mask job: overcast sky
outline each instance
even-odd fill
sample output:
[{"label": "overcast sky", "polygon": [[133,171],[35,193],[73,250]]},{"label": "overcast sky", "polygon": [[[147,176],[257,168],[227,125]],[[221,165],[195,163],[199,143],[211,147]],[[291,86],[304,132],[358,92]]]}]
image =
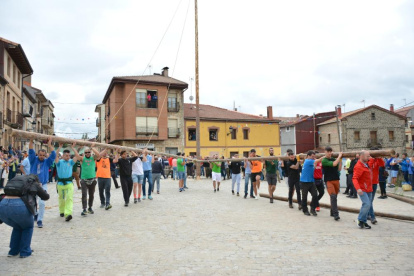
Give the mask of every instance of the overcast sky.
[{"label": "overcast sky", "polygon": [[[331,1],[225,0],[199,0],[200,99],[202,104],[209,104],[231,109],[234,103],[243,113],[266,114],[266,106],[272,105],[276,116],[289,116],[334,110],[335,105],[344,104],[347,112],[365,105],[377,104],[388,109],[392,102],[397,108],[414,101],[414,1],[393,0],[385,1]],[[96,135],[94,106],[101,102],[113,76],[139,75],[160,72],[164,66],[170,67],[170,75],[191,85],[184,95],[187,103],[191,93],[195,95],[195,85],[190,83],[190,78],[194,78],[194,0],[111,1],[107,0],[91,1],[1,0],[0,36],[21,44],[34,70],[32,85],[42,90],[54,104],[56,117],[55,131],[61,136],[65,133],[91,132],[90,136]],[[177,55],[181,34],[183,38],[178,56]],[[170,27],[161,43],[160,42],[170,22]],[[171,20],[177,8],[175,19]],[[71,137],[81,137],[80,133]]]}]

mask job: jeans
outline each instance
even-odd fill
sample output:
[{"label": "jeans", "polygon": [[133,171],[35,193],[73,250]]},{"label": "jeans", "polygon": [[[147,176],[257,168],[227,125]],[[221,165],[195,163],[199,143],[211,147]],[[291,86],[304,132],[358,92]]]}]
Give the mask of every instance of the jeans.
[{"label": "jeans", "polygon": [[358,221],[360,221],[366,223],[367,221],[367,217],[370,210],[371,205],[371,201],[372,193],[368,193],[364,192],[362,193],[364,194],[359,196],[361,200],[362,204],[359,215],[358,216]]},{"label": "jeans", "polygon": [[409,175],[408,172],[409,171],[402,171],[404,177],[404,181],[408,183],[409,183],[409,176],[407,175]]},{"label": "jeans", "polygon": [[236,174],[232,174],[232,191],[234,191],[234,188],[236,182],[237,184],[237,193],[241,192],[240,191],[240,190],[241,174],[240,173]]},{"label": "jeans", "polygon": [[289,192],[288,197],[289,205],[291,205],[293,201],[293,194],[295,189],[296,189],[297,199],[298,204],[301,205],[302,205],[301,195],[300,182],[298,181],[290,181],[288,178]]},{"label": "jeans", "polygon": [[278,169],[281,181],[282,179],[283,181],[283,171],[281,167],[278,168]]},{"label": "jeans", "polygon": [[[45,211],[45,202],[39,197],[37,197],[37,199],[39,207],[38,212],[38,216],[37,220],[39,221],[43,221],[43,219]],[[48,190],[47,188],[47,184],[42,184],[43,189],[46,191]]]},{"label": "jeans", "polygon": [[129,203],[129,201],[132,191],[133,186],[132,177],[130,176],[122,176],[121,174],[120,178],[122,191],[123,191],[123,195],[125,203]]},{"label": "jeans", "polygon": [[312,200],[310,205],[312,211],[315,211],[316,206],[317,208],[318,201],[316,188],[314,182],[303,182],[301,183],[302,187],[302,208],[303,212],[307,212],[308,211],[307,204],[307,197],[309,191],[313,199]]},{"label": "jeans", "polygon": [[245,173],[245,187],[244,192],[245,190],[245,195],[246,197],[248,193],[248,189],[249,179],[251,183],[250,192],[250,196],[253,196],[253,183],[252,183],[250,178],[251,174],[252,173]]},{"label": "jeans", "polygon": [[[110,195],[111,182],[111,178],[98,178],[98,183],[99,193],[101,204],[105,205],[109,205],[110,204],[110,200],[111,194]],[[105,196],[104,194],[105,191]]]},{"label": "jeans", "polygon": [[316,207],[320,207],[320,206],[319,202],[322,197],[323,197],[325,192],[324,191],[324,184],[322,179],[315,179],[315,185],[317,192],[317,202]]},{"label": "jeans", "polygon": [[221,171],[221,176],[223,179],[224,181],[226,178],[226,172],[225,168],[222,168]]},{"label": "jeans", "polygon": [[371,204],[369,212],[369,215],[371,219],[371,221],[375,219],[375,215],[373,207],[373,203],[375,196],[378,186],[378,184],[374,184],[372,185],[373,189],[371,199]]},{"label": "jeans", "polygon": [[111,171],[111,176],[114,182],[115,187],[118,188],[119,188],[119,184],[118,184],[116,175],[115,171]]},{"label": "jeans", "polygon": [[20,256],[30,256],[32,253],[31,246],[30,248],[33,232],[34,223],[33,216],[29,211],[23,201],[19,198],[12,199],[4,198],[0,203],[0,219],[6,224],[13,228],[10,240],[10,248],[9,255],[18,255],[20,252]]},{"label": "jeans", "polygon": [[[87,183],[88,182],[83,179],[81,179],[80,184],[81,182],[82,194],[82,205],[83,209],[86,209],[87,207],[92,208],[94,199],[94,196],[96,184],[97,183],[95,178],[89,186]],[[89,195],[89,203],[88,200],[88,193]]]},{"label": "jeans", "polygon": [[178,179],[178,171],[177,167],[173,167],[173,177],[171,177],[175,180]]},{"label": "jeans", "polygon": [[200,168],[200,175],[202,176],[206,175],[204,173],[204,168],[202,165]]},{"label": "jeans", "polygon": [[152,171],[150,170],[146,170],[145,172],[144,170],[144,175],[143,184],[142,188],[143,196],[146,196],[146,190],[145,192],[146,182],[147,178],[148,180],[148,196],[151,196],[153,186],[152,175]]},{"label": "jeans", "polygon": [[154,173],[152,174],[153,178],[153,182],[154,184],[157,183],[157,192],[161,191],[160,190],[160,184],[161,174],[159,173]]}]

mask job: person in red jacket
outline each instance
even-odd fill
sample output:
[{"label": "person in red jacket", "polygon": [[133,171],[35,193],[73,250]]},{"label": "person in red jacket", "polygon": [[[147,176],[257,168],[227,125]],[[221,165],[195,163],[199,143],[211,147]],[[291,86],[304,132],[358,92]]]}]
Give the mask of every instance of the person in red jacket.
[{"label": "person in red jacket", "polygon": [[352,177],[353,184],[362,202],[362,204],[358,218],[358,224],[359,228],[371,229],[371,226],[367,224],[367,218],[371,207],[372,197],[372,172],[368,164],[369,158],[370,160],[370,155],[368,151],[362,151],[360,155],[360,159],[355,166],[353,172],[353,179]]},{"label": "person in red jacket", "polygon": [[[371,158],[368,162],[368,166],[369,166],[372,172],[372,184],[373,188],[371,202],[371,206],[368,217],[371,220],[372,224],[376,224],[377,222],[374,211],[373,207],[373,203],[377,189],[379,181],[379,168],[381,167],[385,167],[385,163],[383,159],[381,158]],[[373,148],[370,150],[378,150],[378,148]]]}]

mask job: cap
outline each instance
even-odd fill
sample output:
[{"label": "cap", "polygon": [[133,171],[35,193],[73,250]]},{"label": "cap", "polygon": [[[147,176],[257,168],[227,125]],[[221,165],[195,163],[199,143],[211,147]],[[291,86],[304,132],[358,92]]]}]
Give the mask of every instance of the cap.
[{"label": "cap", "polygon": [[256,152],[256,150],[255,149],[251,149],[250,152],[253,153],[251,152]]}]

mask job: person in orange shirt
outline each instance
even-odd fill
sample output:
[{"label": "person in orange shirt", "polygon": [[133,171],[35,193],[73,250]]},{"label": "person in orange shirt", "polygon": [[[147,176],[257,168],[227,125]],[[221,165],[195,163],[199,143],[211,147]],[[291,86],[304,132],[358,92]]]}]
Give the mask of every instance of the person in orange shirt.
[{"label": "person in orange shirt", "polygon": [[[372,186],[373,188],[371,202],[371,206],[370,211],[368,217],[371,220],[372,224],[376,224],[377,222],[374,211],[373,207],[373,203],[377,189],[379,182],[379,171],[380,167],[385,167],[385,163],[383,159],[381,158],[371,158],[368,162],[368,166],[369,166],[372,172]],[[371,150],[378,150],[378,148],[371,148]]]},{"label": "person in orange shirt", "polygon": [[105,210],[108,210],[113,207],[110,203],[110,199],[111,195],[110,191],[111,185],[111,180],[110,159],[107,155],[107,151],[105,149],[104,151],[100,153],[101,158],[97,160],[96,161],[96,168],[97,166],[96,176],[98,180],[99,193],[101,204],[101,208],[105,208]]},{"label": "person in orange shirt", "polygon": [[[257,160],[252,161],[254,160],[249,161],[245,158],[245,163],[248,165],[251,170],[251,175],[250,175],[253,186],[255,197],[255,199],[259,199],[260,187],[260,179],[262,171],[263,165],[261,161]],[[256,153],[255,149],[251,149],[249,156],[250,157],[256,157]]]},{"label": "person in orange shirt", "polygon": [[352,177],[353,184],[361,200],[362,204],[358,218],[358,227],[360,228],[371,229],[371,226],[367,224],[367,218],[371,207],[372,197],[372,173],[370,168],[368,164],[369,158],[370,160],[370,155],[368,151],[362,151],[360,155],[360,159],[355,166],[353,172],[353,179]]}]

